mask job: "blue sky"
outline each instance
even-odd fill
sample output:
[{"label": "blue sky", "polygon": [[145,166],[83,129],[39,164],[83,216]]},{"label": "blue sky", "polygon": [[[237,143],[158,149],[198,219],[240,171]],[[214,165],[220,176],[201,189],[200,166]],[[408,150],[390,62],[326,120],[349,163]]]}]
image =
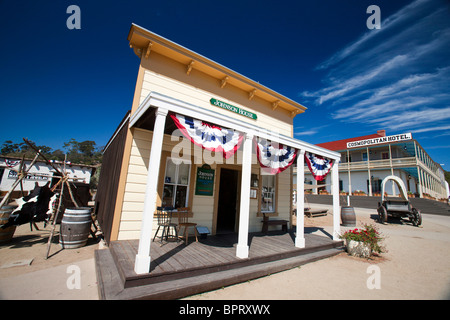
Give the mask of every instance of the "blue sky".
[{"label": "blue sky", "polygon": [[[19,143],[23,137],[56,149],[72,138],[79,141],[94,140],[100,146],[106,143],[125,113],[131,106],[139,62],[127,42],[128,31],[133,22],[230,68],[306,106],[308,110],[294,119],[296,138],[312,143],[317,143],[369,134],[385,128],[388,135],[411,132],[434,160],[450,171],[450,15],[450,3],[444,0],[386,1],[371,0],[275,1],[143,1],[14,1],[0,0],[0,33],[2,44],[0,52],[0,106],[3,116],[0,132],[0,144],[9,139]],[[66,27],[67,7],[74,4],[81,8],[81,30],[70,30]],[[381,29],[367,29],[366,22],[370,15],[366,12],[368,5],[378,5],[381,11]]]}]

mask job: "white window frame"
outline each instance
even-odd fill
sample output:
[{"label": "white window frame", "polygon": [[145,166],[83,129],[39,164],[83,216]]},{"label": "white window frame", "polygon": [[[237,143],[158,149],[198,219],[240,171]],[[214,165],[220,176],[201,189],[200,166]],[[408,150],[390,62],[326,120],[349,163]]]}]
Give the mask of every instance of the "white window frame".
[{"label": "white window frame", "polygon": [[[185,159],[181,159],[169,157],[167,157],[166,162],[165,172],[163,186],[163,194],[164,192],[164,188],[166,185],[170,185],[174,186],[173,190],[174,194],[172,197],[172,204],[170,204],[170,206],[175,207],[176,195],[177,187],[180,186],[186,186],[186,200],[183,207],[188,207],[189,205],[189,201],[190,183],[192,166],[192,162]],[[178,183],[179,172],[180,164],[189,164],[188,179],[187,184]],[[167,172],[168,167],[169,169],[169,161],[176,166],[175,173],[174,182],[166,182]]]},{"label": "white window frame", "polygon": [[[261,177],[261,212],[268,213],[276,213],[277,190],[277,176],[275,175],[266,175],[262,174]],[[272,206],[272,210],[264,210],[263,207],[262,202],[264,198],[265,194],[266,193],[273,193],[273,199]],[[273,191],[264,191],[264,187],[263,178],[265,176],[273,176],[274,180],[273,179],[274,182]]]}]

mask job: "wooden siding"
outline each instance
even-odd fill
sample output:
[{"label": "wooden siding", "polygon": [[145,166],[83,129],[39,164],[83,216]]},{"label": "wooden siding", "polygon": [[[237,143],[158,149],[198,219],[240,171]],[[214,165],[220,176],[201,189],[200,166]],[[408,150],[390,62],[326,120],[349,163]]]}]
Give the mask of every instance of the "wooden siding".
[{"label": "wooden siding", "polygon": [[[152,132],[141,129],[134,129],[129,166],[127,176],[119,230],[118,240],[139,239],[144,203]],[[192,210],[194,216],[189,220],[200,225],[208,227],[211,232],[214,228],[214,216],[217,183],[214,184],[214,196],[201,196],[195,195],[195,175],[198,167],[205,163],[212,163],[211,168],[215,170],[215,179],[219,179],[218,166],[223,166],[212,162],[213,158],[208,158],[210,153],[190,144],[192,156],[189,206]],[[290,220],[290,204],[291,194],[290,189],[291,183],[290,169],[279,174],[277,181],[277,214],[280,219]],[[260,195],[255,199],[250,199],[250,219],[249,228],[250,232],[260,231],[262,216],[258,215]],[[172,149],[179,142],[173,141],[167,134],[164,138],[159,187],[159,195],[162,191],[162,184],[166,160]],[[239,151],[233,161],[239,165],[233,165],[234,169],[241,171],[240,163],[243,153]],[[252,168],[252,173],[260,173],[260,167],[253,153]],[[153,233],[157,227],[155,217],[153,225]],[[159,196],[156,204],[162,203]],[[202,164],[195,164],[203,160]],[[195,157],[194,155],[201,156],[201,158]],[[228,162],[222,158],[221,161]]]},{"label": "wooden siding", "polygon": [[[242,96],[240,89],[229,86],[222,88],[208,76],[194,70],[188,77],[185,73],[184,66],[164,57],[154,54],[149,65],[149,61],[142,61],[142,76],[138,78],[139,85],[136,90],[140,90],[140,95],[135,94],[135,98],[140,97],[140,104],[153,91],[207,109],[213,109],[219,113],[232,117],[236,117],[260,127],[267,128],[284,135],[292,136],[292,119],[288,113],[282,110],[272,110],[270,105],[257,99],[251,100]],[[152,136],[152,132],[134,127],[129,165],[127,174],[118,236],[117,240],[139,239],[141,224],[147,178],[148,166]],[[222,157],[205,151],[189,142],[191,150],[191,173],[189,205],[193,213],[191,221],[214,230],[216,205],[215,201],[217,184],[215,183],[214,196],[195,196],[195,174],[198,167],[205,163],[212,163],[211,168],[216,170],[216,179],[218,179],[218,166],[223,162],[230,164],[237,164],[236,169],[240,171],[242,152],[238,151],[234,157],[225,161]],[[289,221],[290,203],[290,170],[280,174],[277,197],[278,214],[283,213],[279,217]],[[209,101],[213,97],[236,106],[257,114],[259,119],[255,121],[211,105]],[[158,191],[161,195],[166,159],[178,141],[171,141],[169,134],[164,136]],[[256,199],[250,199],[250,231],[259,231],[261,227],[261,218],[258,213],[260,196]],[[259,167],[254,154],[252,173],[259,173]],[[156,219],[154,219],[153,233],[156,229]],[[160,195],[156,203],[161,204]]]},{"label": "wooden siding", "polygon": [[[263,128],[271,128],[272,131],[288,136],[292,136],[292,119],[286,115],[284,121],[275,117],[276,112],[269,108],[264,108],[264,114],[253,101],[247,99],[246,104],[242,104],[219,95],[216,93],[207,91],[172,79],[163,75],[147,70],[145,70],[141,94],[141,104],[151,91],[166,95],[185,102],[207,109],[212,109],[216,112],[227,116],[236,117],[242,120]],[[257,121],[233,113],[218,107],[213,106],[209,103],[211,98],[216,98],[227,103],[257,114]]]},{"label": "wooden siding", "polygon": [[128,120],[121,123],[122,127],[119,126],[118,131],[114,138],[110,143],[103,155],[102,165],[96,198],[95,210],[97,215],[97,219],[102,229],[106,243],[109,243],[111,235],[118,189],[125,144],[128,131]]}]

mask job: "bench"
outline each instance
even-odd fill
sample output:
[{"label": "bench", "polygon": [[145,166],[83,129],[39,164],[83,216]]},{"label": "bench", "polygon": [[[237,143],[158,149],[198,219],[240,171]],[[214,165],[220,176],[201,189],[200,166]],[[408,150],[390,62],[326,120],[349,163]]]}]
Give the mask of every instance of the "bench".
[{"label": "bench", "polygon": [[270,219],[269,218],[265,213],[261,213],[263,214],[263,218],[262,223],[263,223],[262,228],[262,233],[267,233],[269,225],[281,225],[282,227],[282,231],[287,232],[288,230],[288,226],[287,228],[288,221],[286,220],[276,219],[278,220],[272,219],[274,220]]},{"label": "bench", "polygon": [[310,218],[312,217],[324,215],[327,215],[328,211],[327,209],[316,209],[314,210],[310,208],[306,208],[305,207],[304,214]]}]

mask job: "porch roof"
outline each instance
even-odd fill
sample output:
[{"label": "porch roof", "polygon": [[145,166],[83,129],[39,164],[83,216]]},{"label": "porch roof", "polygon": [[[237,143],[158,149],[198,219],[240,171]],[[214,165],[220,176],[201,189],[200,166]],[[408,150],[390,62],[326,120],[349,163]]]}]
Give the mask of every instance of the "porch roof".
[{"label": "porch roof", "polygon": [[[181,101],[165,95],[151,91],[135,112],[130,116],[130,127],[138,127],[153,130],[154,113],[155,108],[161,108],[221,126],[256,136],[288,146],[309,152],[338,161],[341,155],[336,152],[275,132],[265,128],[259,127],[229,116],[217,113],[207,109]],[[169,126],[168,129],[176,129]]]}]

